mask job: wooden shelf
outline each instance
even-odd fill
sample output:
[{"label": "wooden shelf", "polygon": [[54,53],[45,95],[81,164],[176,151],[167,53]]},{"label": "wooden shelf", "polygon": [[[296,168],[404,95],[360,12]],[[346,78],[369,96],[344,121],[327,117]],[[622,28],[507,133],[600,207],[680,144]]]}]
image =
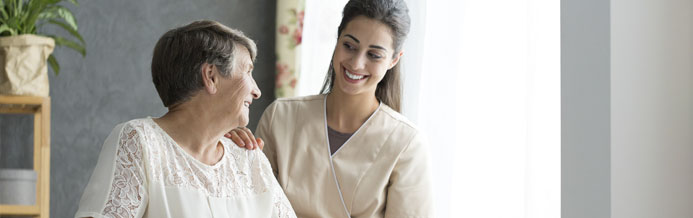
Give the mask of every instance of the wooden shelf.
[{"label": "wooden shelf", "polygon": [[36,111],[40,109],[42,104],[46,98],[42,97],[28,96],[10,96],[0,95],[0,113],[13,113],[28,114],[32,114],[36,112]]},{"label": "wooden shelf", "polygon": [[37,172],[38,178],[36,184],[36,205],[0,205],[0,215],[18,215],[31,216],[45,218],[49,218],[50,188],[49,182],[50,180],[50,97],[22,96],[14,96],[0,95],[0,114],[33,114],[34,120],[34,156],[33,169]]},{"label": "wooden shelf", "polygon": [[38,206],[32,205],[0,205],[0,213],[4,215],[19,215],[32,216],[36,216],[40,215],[40,210]]},{"label": "wooden shelf", "polygon": [[4,95],[0,95],[0,103],[18,105],[31,105],[40,106],[44,101],[49,99],[49,97],[27,96],[18,96]]}]

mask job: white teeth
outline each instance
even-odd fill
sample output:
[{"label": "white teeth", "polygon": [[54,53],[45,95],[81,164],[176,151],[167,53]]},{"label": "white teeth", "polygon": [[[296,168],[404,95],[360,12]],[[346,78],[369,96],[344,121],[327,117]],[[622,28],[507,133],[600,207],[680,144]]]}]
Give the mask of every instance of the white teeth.
[{"label": "white teeth", "polygon": [[354,80],[359,80],[365,77],[363,76],[365,75],[360,75],[358,76],[350,73],[349,71],[345,70],[347,77]]},{"label": "white teeth", "polygon": [[244,106],[247,107],[249,107],[250,103],[248,102],[244,102]]}]

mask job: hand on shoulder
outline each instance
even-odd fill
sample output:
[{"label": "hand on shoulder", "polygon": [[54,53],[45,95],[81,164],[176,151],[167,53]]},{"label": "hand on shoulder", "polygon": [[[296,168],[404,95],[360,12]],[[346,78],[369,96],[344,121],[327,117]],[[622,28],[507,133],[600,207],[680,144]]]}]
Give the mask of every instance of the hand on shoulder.
[{"label": "hand on shoulder", "polygon": [[253,150],[258,148],[262,150],[264,147],[264,141],[260,138],[255,138],[252,132],[248,128],[244,127],[238,127],[225,134],[224,136],[230,139],[237,145],[240,147],[245,147],[246,149]]}]

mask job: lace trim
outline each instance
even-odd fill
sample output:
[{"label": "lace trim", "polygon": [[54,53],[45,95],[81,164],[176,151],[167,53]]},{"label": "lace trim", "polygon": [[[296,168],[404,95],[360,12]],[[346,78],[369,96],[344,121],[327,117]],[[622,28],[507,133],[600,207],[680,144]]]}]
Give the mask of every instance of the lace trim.
[{"label": "lace trim", "polygon": [[224,157],[221,162],[214,166],[205,165],[193,160],[162,130],[151,120],[143,131],[151,134],[147,135],[147,141],[150,145],[147,150],[149,160],[147,164],[152,170],[151,180],[168,186],[172,186],[203,191],[206,195],[220,198],[253,195],[261,194],[267,192],[270,185],[264,178],[273,178],[273,174],[269,174],[262,167],[261,161],[250,151],[234,146],[225,146]]},{"label": "lace trim", "polygon": [[129,125],[125,125],[124,129],[120,136],[119,142],[119,146],[116,153],[116,158],[115,171],[110,194],[102,214],[107,217],[121,218],[133,218],[142,204],[146,192],[144,188],[144,167],[142,163],[142,152],[140,138],[136,130]]},{"label": "lace trim", "polygon": [[272,196],[277,217],[284,218],[296,218],[296,215],[281,187],[275,178],[271,168],[268,161],[263,154],[263,159],[266,160],[262,167],[263,167],[264,172],[270,172],[268,177],[264,177],[271,179],[267,184],[271,184],[272,190]]},{"label": "lace trim", "polygon": [[[191,160],[165,132],[154,122],[150,119],[133,121],[126,123],[120,138],[117,154],[115,175],[109,199],[102,214],[108,217],[121,217],[128,218],[135,217],[146,196],[145,179],[165,185],[202,191],[208,196],[231,198],[241,196],[256,195],[271,191],[277,217],[296,217],[292,208],[282,189],[274,177],[268,159],[259,151],[252,151],[234,146],[225,146],[225,156],[220,163],[214,166],[205,165]],[[147,159],[143,159],[143,151],[146,152]],[[145,167],[149,172],[149,178],[145,174]],[[141,146],[146,146],[145,151]]]}]

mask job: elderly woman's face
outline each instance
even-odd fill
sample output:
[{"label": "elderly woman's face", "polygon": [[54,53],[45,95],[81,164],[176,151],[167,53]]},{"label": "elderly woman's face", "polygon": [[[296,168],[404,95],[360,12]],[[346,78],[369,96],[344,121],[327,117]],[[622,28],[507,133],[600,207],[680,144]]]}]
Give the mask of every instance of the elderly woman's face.
[{"label": "elderly woman's face", "polygon": [[249,107],[253,100],[259,98],[261,93],[255,81],[252,76],[253,64],[248,51],[244,46],[238,46],[234,60],[233,71],[228,77],[224,77],[220,80],[219,89],[221,99],[220,100],[228,110],[227,113],[233,121],[238,122],[238,126],[246,126],[249,121]]}]

